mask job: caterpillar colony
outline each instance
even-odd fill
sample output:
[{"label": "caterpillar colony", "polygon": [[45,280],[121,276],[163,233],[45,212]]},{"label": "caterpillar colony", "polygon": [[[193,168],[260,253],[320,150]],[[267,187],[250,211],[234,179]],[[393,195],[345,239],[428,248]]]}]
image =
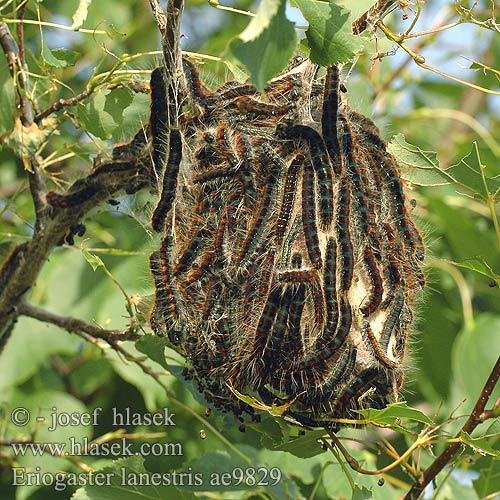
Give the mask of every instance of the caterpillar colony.
[{"label": "caterpillar colony", "polygon": [[[286,416],[307,427],[333,426],[336,418],[357,418],[353,411],[362,407],[382,408],[396,398],[403,383],[408,334],[415,296],[426,284],[419,266],[425,250],[421,236],[410,215],[411,205],[406,198],[398,166],[373,121],[349,108],[337,66],[322,70],[307,59],[297,58],[284,73],[269,83],[262,94],[251,84],[229,81],[213,91],[200,78],[198,69],[190,60],[183,59],[184,76],[189,90],[178,129],[167,130],[166,91],[162,69],[156,68],[151,75],[151,119],[146,129],[139,132],[130,144],[114,147],[114,160],[131,155],[151,158],[151,179],[156,178],[161,195],[152,218],[152,227],[162,235],[161,247],[149,258],[157,294],[150,321],[156,335],[167,336],[187,361],[185,376],[195,381],[208,402],[241,418],[244,412],[259,420],[253,408],[237,397],[238,393],[250,395],[267,404],[287,407]],[[88,193],[76,192],[60,195],[50,192],[47,202],[58,207],[72,206]]]}]

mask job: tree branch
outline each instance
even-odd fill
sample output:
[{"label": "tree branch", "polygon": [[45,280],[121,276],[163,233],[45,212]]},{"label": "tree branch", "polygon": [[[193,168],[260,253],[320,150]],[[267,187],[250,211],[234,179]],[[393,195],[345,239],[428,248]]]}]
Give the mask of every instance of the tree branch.
[{"label": "tree branch", "polygon": [[417,482],[413,486],[404,498],[404,500],[417,500],[425,488],[452,459],[463,443],[459,439],[462,432],[469,434],[481,423],[484,422],[484,410],[488,400],[500,377],[500,357],[499,357],[468,419],[458,434],[456,435],[457,441],[450,443],[447,447],[421,475]]},{"label": "tree branch", "polygon": [[14,80],[15,84],[17,98],[19,102],[19,107],[21,111],[21,121],[24,127],[29,127],[33,122],[33,115],[31,103],[27,97],[28,86],[23,69],[23,64],[20,55],[19,49],[7,25],[3,21],[0,25],[0,44],[5,54],[8,61],[10,73]]},{"label": "tree branch", "polygon": [[149,0],[150,5],[152,10],[160,32],[164,37],[167,27],[167,22],[165,14],[158,1],[159,0]]},{"label": "tree branch", "polygon": [[[181,33],[180,31],[182,14],[184,6],[184,0],[169,0],[166,13],[167,27],[163,33],[163,47],[165,76],[165,80],[167,91],[167,122],[169,126],[169,130],[173,128],[178,128],[178,120],[183,99],[186,94],[186,86],[183,78],[182,63],[182,54],[180,46]],[[165,150],[168,151],[167,144]]]},{"label": "tree branch", "polygon": [[377,23],[383,19],[388,14],[399,7],[399,0],[380,0],[361,16],[352,23],[352,29],[353,33],[358,35],[368,29],[371,31],[375,31]]},{"label": "tree branch", "polygon": [[98,326],[94,326],[79,319],[71,317],[60,316],[23,301],[18,305],[17,310],[18,315],[23,315],[48,323],[55,325],[69,332],[76,333],[82,332],[98,339],[103,339],[109,342],[114,341],[138,340],[142,336],[127,330],[123,331],[119,330],[110,330],[104,329]]},{"label": "tree branch", "polygon": [[47,117],[53,113],[58,111],[64,107],[73,106],[77,104],[81,101],[89,97],[92,93],[94,89],[89,89],[84,91],[78,95],[74,97],[66,99],[60,99],[54,103],[42,112],[38,113],[33,120],[38,123],[42,120]]},{"label": "tree branch", "polygon": [[130,186],[147,184],[149,178],[144,165],[131,162],[122,162],[116,164],[118,168],[103,168],[99,173],[78,181],[73,185],[78,187],[78,192],[92,188],[89,197],[76,206],[69,208],[57,208],[47,207],[47,217],[43,219],[37,227],[32,240],[17,247],[13,250],[0,271],[0,283],[4,286],[0,287],[0,335],[18,314],[17,307],[22,297],[33,285],[52,250],[63,239],[69,228],[79,223],[83,218],[87,214],[98,205],[113,197],[116,193]]}]

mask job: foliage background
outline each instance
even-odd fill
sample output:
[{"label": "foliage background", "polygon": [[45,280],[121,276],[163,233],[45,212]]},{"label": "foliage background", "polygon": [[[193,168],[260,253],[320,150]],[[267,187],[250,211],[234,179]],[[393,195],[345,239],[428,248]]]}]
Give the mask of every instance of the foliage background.
[{"label": "foliage background", "polygon": [[[195,498],[189,488],[160,487],[119,490],[112,488],[69,488],[59,493],[50,487],[12,486],[12,466],[42,469],[49,472],[82,470],[82,463],[96,469],[121,466],[108,457],[16,457],[5,443],[14,439],[66,442],[70,436],[94,438],[119,431],[112,424],[112,408],[143,413],[168,407],[177,425],[171,428],[140,426],[126,429],[140,436],[131,440],[137,445],[153,432],[165,433],[155,441],[183,444],[183,456],[130,458],[121,463],[134,470],[164,471],[229,471],[249,463],[281,468],[284,479],[276,488],[216,489],[201,496],[208,498],[349,498],[354,494],[345,472],[330,452],[323,452],[310,432],[296,445],[283,444],[294,431],[268,417],[260,426],[249,425],[243,434],[232,417],[214,413],[205,418],[203,401],[178,375],[179,358],[171,349],[166,351],[171,373],[150,359],[142,360],[169,390],[169,394],[133,361],[108,348],[104,350],[54,326],[22,316],[0,359],[0,442],[0,498],[23,500],[114,498]],[[462,195],[456,185],[414,187],[411,196],[417,200],[416,214],[429,248],[425,268],[429,283],[419,305],[404,395],[410,406],[419,408],[438,422],[469,413],[499,354],[500,310],[498,286],[489,286],[492,277],[452,264],[480,255],[497,273],[500,268],[500,250],[491,212],[483,199]],[[112,78],[97,77],[98,85],[87,99],[58,113],[54,129],[39,152],[49,185],[64,187],[90,170],[94,155],[110,150],[113,143],[129,140],[148,117],[149,95],[136,91],[160,59],[160,38],[147,1],[112,0],[90,3],[84,28],[108,31],[108,36],[26,24],[25,41],[33,94],[41,111],[61,97],[68,98],[85,90],[90,78],[110,70],[128,54],[132,55]],[[396,45],[380,35],[367,43],[347,84],[350,104],[375,119],[387,139],[398,133],[423,150],[436,152],[443,168],[453,165],[471,153],[474,140],[489,178],[500,174],[500,99],[417,67],[401,49],[393,56],[371,61],[372,54],[390,51]],[[30,294],[31,302],[59,315],[76,317],[114,330],[141,324],[149,334],[143,315],[153,291],[147,256],[160,244],[148,225],[156,195],[143,191],[134,197],[119,196],[119,206],[101,206],[85,220],[87,233],[73,245],[55,249]],[[410,40],[433,66],[487,88],[498,90],[498,73],[474,68],[462,55],[500,69],[500,33],[465,23],[439,34]],[[17,143],[4,140],[0,154],[0,258],[5,258],[15,244],[28,240],[33,233],[34,209]],[[183,49],[231,60],[226,46],[248,24],[247,16],[220,10],[201,1],[188,0],[183,20]],[[438,488],[430,498],[491,498],[500,491],[499,459],[466,448],[455,463],[439,477]],[[27,427],[14,427],[10,421],[10,411],[21,405],[33,413],[48,416],[53,406],[70,413],[103,408],[98,427],[67,427],[51,433],[33,420]],[[398,498],[411,485],[411,478],[398,468],[385,475],[385,486],[378,486],[379,476],[363,476],[350,471],[359,498]],[[378,447],[374,428],[342,430],[341,435],[355,439],[351,452],[368,468],[382,467],[391,461]],[[70,26],[80,2],[46,0],[27,3],[26,18]],[[424,6],[416,30],[424,30],[457,19],[456,6],[472,7],[472,3],[435,0]],[[13,128],[14,92],[5,57],[0,57],[0,136]],[[210,85],[232,77],[225,63],[207,60],[201,73]],[[498,420],[482,424],[481,435],[489,435],[489,445],[498,450]],[[412,435],[386,434],[400,454],[412,443]],[[395,32],[404,31],[409,25],[397,10],[386,19]],[[165,346],[151,342],[138,347],[157,358]],[[344,1],[359,16],[373,1]],[[4,1],[0,15],[8,20],[17,2]],[[442,430],[454,435],[464,418],[449,421]],[[481,1],[476,10],[489,17],[493,2]],[[433,461],[428,449],[418,457],[424,467]],[[237,8],[256,11],[254,2],[238,1]],[[142,355],[130,341],[122,346],[135,357]],[[299,20],[296,10],[287,10],[290,19]]]}]

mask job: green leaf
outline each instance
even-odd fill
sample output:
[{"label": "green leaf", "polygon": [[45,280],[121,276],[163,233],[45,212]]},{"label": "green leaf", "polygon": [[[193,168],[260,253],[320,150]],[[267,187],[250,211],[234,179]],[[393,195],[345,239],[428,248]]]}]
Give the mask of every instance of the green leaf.
[{"label": "green leaf", "polygon": [[388,150],[395,156],[402,171],[403,178],[413,184],[421,186],[434,186],[445,185],[450,183],[439,171],[439,162],[437,158],[437,153],[433,151],[425,151],[416,146],[406,142],[404,135],[400,133],[393,137],[388,145]]},{"label": "green leaf", "polygon": [[[254,489],[257,485],[250,486],[245,484],[245,480],[237,481],[231,473],[236,470],[237,475],[241,471],[244,478],[244,472],[250,465],[235,454],[220,450],[215,450],[206,453],[195,460],[188,463],[192,470],[203,474],[204,480],[202,485],[196,485],[188,486],[187,489],[197,491],[218,491]],[[251,466],[257,468],[257,463]],[[227,479],[223,478],[227,473]]]},{"label": "green leaf", "polygon": [[[144,458],[140,456],[133,456],[125,459],[117,460],[110,466],[94,471],[94,478],[98,473],[102,474],[101,478],[106,478],[105,484],[101,485],[89,483],[76,491],[71,500],[156,500],[163,499],[195,500],[196,496],[186,491],[182,491],[169,485],[175,481],[172,477],[172,473],[148,473],[144,467]],[[144,483],[140,483],[142,476]]]},{"label": "green leaf", "polygon": [[473,143],[472,151],[457,164],[446,169],[440,167],[435,152],[422,150],[416,146],[407,143],[403,135],[398,133],[391,141],[389,145],[389,151],[396,156],[402,168],[404,178],[415,184],[425,186],[433,186],[449,184],[455,184],[466,195],[486,200],[489,194],[499,195],[500,190],[500,176],[490,177],[486,175],[486,166],[481,163],[477,142]]},{"label": "green leaf", "polygon": [[116,124],[113,118],[108,112],[104,110],[106,103],[106,96],[102,93],[98,93],[94,98],[84,104],[79,103],[77,110],[79,122],[85,131],[98,137],[104,140],[108,140],[111,136],[113,131],[116,127]]},{"label": "green leaf", "polygon": [[[4,134],[7,131],[12,129],[14,125],[15,101],[15,96],[13,82],[9,72],[8,65],[6,57],[0,57],[0,94],[1,98],[0,113],[0,136]],[[0,140],[0,150],[3,148]]]},{"label": "green leaf", "polygon": [[151,359],[159,364],[163,367],[168,370],[169,368],[166,362],[165,357],[165,349],[169,344],[168,340],[154,335],[145,335],[136,341],[135,345],[137,349],[141,352],[145,354]]},{"label": "green leaf", "polygon": [[[116,126],[112,134],[113,141],[118,142],[129,142],[134,136],[139,128],[141,128],[149,121],[150,105],[150,96],[145,94],[130,94],[132,98],[132,102],[124,108],[122,120],[119,126]],[[125,102],[120,96],[121,102]]]},{"label": "green leaf", "polygon": [[364,45],[364,38],[352,34],[350,11],[333,3],[314,0],[294,0],[293,4],[299,8],[309,24],[306,34],[311,51],[310,58],[312,62],[324,66],[347,63],[352,60],[354,56]]},{"label": "green leaf", "polygon": [[122,125],[124,118],[124,111],[132,104],[133,100],[133,96],[132,92],[125,88],[119,88],[114,90],[107,94],[105,100],[104,111],[110,114],[117,125]]},{"label": "green leaf", "polygon": [[478,256],[476,257],[472,257],[459,262],[454,262],[450,261],[451,264],[474,271],[485,276],[486,276],[497,283],[497,286],[500,286],[500,275],[495,273],[482,256]]},{"label": "green leaf", "polygon": [[[9,409],[22,407],[29,411],[31,418],[29,424],[24,427],[10,427],[15,433],[9,437],[20,441],[28,439],[38,443],[49,443],[65,447],[59,452],[69,454],[71,449],[71,442],[82,443],[84,438],[90,439],[92,435],[93,425],[53,425],[53,413],[64,413],[78,415],[88,411],[84,404],[69,394],[51,389],[33,389],[27,393],[19,389],[14,392],[9,402]],[[24,471],[33,471],[38,469],[41,473],[54,474],[60,471],[69,469],[71,464],[57,456],[53,456],[47,451],[40,455],[27,450],[25,454],[17,453],[15,459],[18,464]],[[34,493],[41,485],[35,481],[32,486],[28,480],[16,487],[16,500],[24,500]]]},{"label": "green leaf", "polygon": [[28,127],[23,126],[19,118],[15,120],[13,129],[4,138],[3,143],[20,157],[34,158],[40,147],[54,131],[58,125],[57,119],[50,117],[44,120],[43,125],[38,126],[35,122]]},{"label": "green leaf", "polygon": [[359,410],[356,411],[365,417],[363,418],[370,420],[371,422],[383,425],[391,425],[395,424],[395,420],[398,419],[403,418],[427,424],[432,423],[432,420],[421,411],[407,406],[406,402],[399,402],[388,405],[386,408],[379,410],[375,409]]},{"label": "green leaf", "polygon": [[80,0],[78,7],[73,16],[73,22],[71,28],[76,31],[82,26],[85,21],[87,17],[88,12],[88,8],[93,0]]},{"label": "green leaf", "polygon": [[[76,355],[83,341],[75,336],[71,336],[67,333],[54,326],[50,326],[27,317],[21,317],[18,321],[14,333],[10,338],[0,356],[0,365],[2,369],[2,375],[0,379],[0,392],[5,393],[9,387],[23,383],[39,371],[41,366],[47,363],[51,355]],[[29,358],[29,363],[25,362]]]},{"label": "green leaf", "polygon": [[89,264],[95,272],[97,268],[101,267],[105,267],[104,263],[100,257],[87,251],[88,250],[82,250],[82,253],[85,259]]},{"label": "green leaf", "polygon": [[261,442],[262,446],[271,449],[281,444],[287,439],[284,438],[290,434],[290,427],[280,418],[276,418],[269,416],[264,416],[259,423],[250,422],[245,424],[246,427],[251,429],[260,434],[261,434]]},{"label": "green leaf", "polygon": [[[242,490],[249,491],[257,489],[268,494],[261,496],[266,498],[287,499],[298,499],[302,498],[293,480],[285,475],[285,470],[290,470],[282,460],[272,463],[267,460],[268,454],[264,454],[252,447],[245,445],[237,446],[243,454],[251,459],[251,462],[247,462],[232,452],[217,450],[208,452],[188,464],[193,470],[203,474],[203,485],[196,487],[188,486],[186,489],[208,491],[233,491]],[[234,493],[226,498],[235,498]],[[299,474],[293,474],[295,478]]]},{"label": "green leaf", "polygon": [[248,79],[249,77],[248,73],[247,73],[240,68],[233,62],[227,59],[226,58],[223,62],[227,68],[231,73],[236,80],[240,81],[244,81]]},{"label": "green leaf", "polygon": [[[322,481],[325,489],[328,493],[328,498],[336,499],[341,498],[354,498],[352,489],[347,476],[340,464],[332,462],[325,470],[322,476]],[[377,483],[380,477],[371,475],[356,474],[351,477],[356,483],[357,494],[367,494],[365,490],[369,491],[375,500],[396,500],[401,499],[404,495],[401,491],[394,488],[387,480],[381,488]],[[349,453],[366,469],[373,470],[377,470],[377,457],[366,451],[357,450],[353,448],[349,448]]]},{"label": "green leaf", "polygon": [[[108,355],[111,365],[115,372],[124,380],[133,386],[137,388],[143,397],[146,408],[150,411],[154,411],[167,405],[167,398],[165,390],[152,376],[146,373],[136,364],[123,359],[122,355],[111,349]],[[122,345],[132,356],[140,358],[141,354],[134,346],[133,342],[124,342]],[[170,388],[175,381],[174,377],[161,374],[159,376],[161,381]],[[150,368],[154,372],[158,372],[158,367],[151,360],[146,360],[142,363]]]},{"label": "green leaf", "polygon": [[72,50],[60,48],[50,50],[52,54],[59,62],[59,67],[63,68],[68,67],[72,67],[78,62],[81,57],[80,53]]},{"label": "green leaf", "polygon": [[[500,316],[485,313],[478,316],[472,325],[461,331],[455,343],[452,355],[453,365],[453,379],[459,399],[467,398],[466,403],[461,408],[461,413],[465,413],[472,407],[479,396],[485,384],[498,357],[498,352],[500,325]],[[490,398],[493,403],[500,395],[500,386],[497,385]]]},{"label": "green leaf", "polygon": [[482,164],[478,149],[477,142],[473,143],[472,151],[457,164],[444,171],[452,180],[456,184],[469,195],[487,200],[488,194],[497,194],[500,190],[500,176],[490,177],[486,177],[486,166]]},{"label": "green leaf", "polygon": [[326,434],[324,430],[315,430],[313,431],[307,431],[305,435],[290,439],[288,442],[269,448],[278,451],[285,451],[301,458],[309,458],[324,453],[325,451],[318,439]]},{"label": "green leaf", "polygon": [[353,492],[352,499],[353,500],[373,500],[373,495],[372,491],[364,487],[360,488],[359,486],[356,486]]},{"label": "green leaf", "polygon": [[258,89],[262,90],[267,82],[286,67],[296,48],[296,35],[293,23],[288,20],[285,15],[286,0],[263,0],[255,16],[244,31],[230,44],[230,49],[234,55],[249,71],[252,81]]},{"label": "green leaf", "polygon": [[50,49],[48,46],[44,44],[41,51],[41,55],[45,66],[56,68],[64,68],[74,66],[81,56],[78,52],[62,48]]},{"label": "green leaf", "polygon": [[478,463],[479,477],[473,481],[474,488],[480,498],[485,498],[494,493],[500,492],[500,460],[489,457],[481,459]]},{"label": "green leaf", "polygon": [[471,447],[474,451],[474,452],[484,456],[488,455],[493,457],[500,458],[500,450],[495,449],[491,446],[487,437],[483,437],[473,438],[468,434],[464,432],[460,432],[460,437],[461,441]]}]

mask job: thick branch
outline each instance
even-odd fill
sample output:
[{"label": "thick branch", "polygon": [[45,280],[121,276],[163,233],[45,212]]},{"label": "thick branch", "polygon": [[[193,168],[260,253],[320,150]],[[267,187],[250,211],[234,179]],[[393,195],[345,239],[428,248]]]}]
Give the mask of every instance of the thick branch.
[{"label": "thick branch", "polygon": [[18,305],[17,310],[18,314],[37,319],[44,322],[53,324],[69,332],[78,333],[85,333],[95,338],[99,338],[108,341],[113,341],[138,340],[141,336],[128,331],[112,330],[107,330],[97,326],[92,325],[76,318],[57,315],[23,301]]},{"label": "thick branch", "polygon": [[24,126],[29,127],[33,122],[33,114],[31,104],[27,96],[28,85],[24,74],[22,61],[21,61],[18,47],[6,23],[0,23],[0,44],[7,58],[11,75],[16,83],[17,98],[19,102],[19,106],[21,110],[21,121]]},{"label": "thick branch", "polygon": [[167,8],[167,27],[163,35],[163,51],[165,63],[165,79],[167,91],[167,121],[170,129],[174,128],[178,128],[178,120],[183,99],[185,95],[185,86],[182,68],[182,54],[180,44],[181,35],[180,30],[182,13],[184,6],[184,0],[169,0]]},{"label": "thick branch", "polygon": [[167,26],[166,16],[158,1],[159,0],[149,0],[150,4],[152,10],[160,32],[163,36],[165,35]]},{"label": "thick branch", "polygon": [[[423,473],[404,498],[404,500],[417,500],[425,488],[452,459],[462,445],[461,441],[458,438],[457,441],[450,443],[447,447]],[[459,438],[462,432],[469,434],[481,423],[484,421],[483,413],[488,400],[500,377],[500,357],[499,357],[478,399],[470,416],[456,437]]]},{"label": "thick branch", "polygon": [[74,226],[90,211],[100,204],[111,198],[118,192],[138,182],[141,178],[140,166],[133,163],[122,164],[122,168],[103,170],[97,178],[93,177],[78,181],[78,187],[81,191],[88,185],[95,186],[95,190],[90,197],[77,206],[69,209],[52,208],[48,217],[37,227],[32,240],[14,249],[10,257],[0,273],[0,281],[3,285],[0,289],[0,332],[3,332],[12,319],[17,316],[16,308],[23,294],[33,286],[45,262],[48,258],[53,248],[58,245],[70,227]]},{"label": "thick branch", "polygon": [[352,29],[354,34],[359,34],[368,29],[371,31],[375,31],[377,23],[381,20],[388,14],[397,8],[399,4],[399,0],[380,0],[361,16],[352,23]]}]

